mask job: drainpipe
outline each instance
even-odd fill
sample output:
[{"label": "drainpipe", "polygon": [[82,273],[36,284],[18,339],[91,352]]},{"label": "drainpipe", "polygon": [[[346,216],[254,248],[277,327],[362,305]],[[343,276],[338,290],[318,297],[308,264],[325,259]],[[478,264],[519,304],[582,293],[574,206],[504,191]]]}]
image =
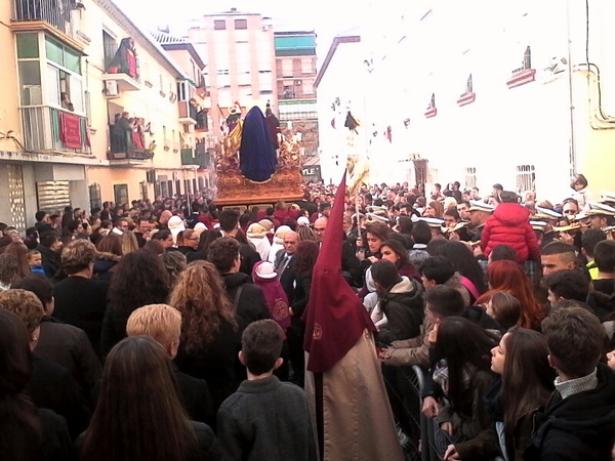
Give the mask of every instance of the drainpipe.
[{"label": "drainpipe", "polygon": [[573,88],[572,69],[571,48],[570,25],[570,0],[567,0],[566,5],[567,29],[567,53],[568,69],[569,103],[570,134],[569,145],[569,159],[572,176],[577,173],[576,164],[575,126],[574,119],[574,111]]}]

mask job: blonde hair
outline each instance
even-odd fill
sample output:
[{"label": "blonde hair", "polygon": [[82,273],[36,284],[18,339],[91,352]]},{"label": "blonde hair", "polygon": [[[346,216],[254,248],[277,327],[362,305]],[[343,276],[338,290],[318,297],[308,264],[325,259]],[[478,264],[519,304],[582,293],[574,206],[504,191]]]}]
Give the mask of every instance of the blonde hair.
[{"label": "blonde hair", "polygon": [[139,250],[138,242],[134,232],[130,231],[125,231],[122,235],[121,240],[122,256],[132,252]]},{"label": "blonde hair", "polygon": [[150,336],[159,343],[167,350],[174,342],[178,342],[180,338],[182,316],[179,310],[167,304],[151,304],[139,308],[132,312],[128,319],[126,327],[126,332],[128,336]]}]

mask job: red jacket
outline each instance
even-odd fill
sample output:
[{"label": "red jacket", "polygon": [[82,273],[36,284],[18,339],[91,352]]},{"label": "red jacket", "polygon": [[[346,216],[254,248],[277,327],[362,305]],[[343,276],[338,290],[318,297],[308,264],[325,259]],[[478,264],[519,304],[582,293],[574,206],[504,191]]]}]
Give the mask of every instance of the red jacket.
[{"label": "red jacket", "polygon": [[481,246],[485,255],[488,256],[495,247],[499,245],[506,245],[514,248],[517,254],[517,262],[522,263],[529,259],[540,260],[540,253],[537,238],[529,222],[529,217],[530,213],[528,209],[516,203],[502,203],[495,210],[493,214],[487,221],[482,231],[481,240]]}]

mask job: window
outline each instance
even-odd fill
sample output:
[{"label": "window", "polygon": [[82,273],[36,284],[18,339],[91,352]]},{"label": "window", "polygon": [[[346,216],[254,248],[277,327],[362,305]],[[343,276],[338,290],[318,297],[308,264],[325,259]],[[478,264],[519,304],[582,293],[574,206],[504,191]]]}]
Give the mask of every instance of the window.
[{"label": "window", "polygon": [[141,193],[141,197],[143,200],[147,200],[148,198],[148,185],[146,181],[141,181],[140,184]]},{"label": "window", "polygon": [[176,194],[179,195],[181,194],[181,180],[176,180],[175,185],[176,183]]},{"label": "window", "polygon": [[104,65],[105,69],[108,69],[117,51],[118,47],[117,43],[114,37],[110,34],[103,30],[103,38],[104,60]]},{"label": "window", "polygon": [[234,21],[234,25],[236,30],[243,30],[247,29],[247,20],[245,19],[235,19]]},{"label": "window", "polygon": [[187,99],[186,82],[178,82],[177,87],[178,101],[187,101]]},{"label": "window", "polygon": [[80,75],[81,73],[81,67],[80,65],[81,61],[80,54],[56,41],[48,36],[45,36],[45,40],[46,56],[48,60]]},{"label": "window", "polygon": [[115,184],[114,187],[114,199],[116,204],[118,205],[123,204],[127,204],[129,203],[128,198],[128,188],[127,184]]},{"label": "window", "polygon": [[163,126],[163,137],[164,147],[167,151],[169,147],[169,145],[167,133],[167,127],[165,126]]},{"label": "window", "polygon": [[94,183],[89,186],[90,206],[91,211],[96,208],[102,208],[101,190],[99,184]]},{"label": "window", "polygon": [[291,59],[283,59],[282,62],[282,76],[285,77],[292,77],[293,75],[293,60]]},{"label": "window", "polygon": [[167,182],[168,186],[168,197],[172,197],[173,195],[173,182],[172,180],[168,180]]},{"label": "window", "polygon": [[465,187],[466,189],[470,189],[477,186],[477,180],[476,173],[477,169],[474,167],[469,167],[465,168]]},{"label": "window", "polygon": [[40,105],[42,104],[41,77],[39,60],[35,61],[19,61],[19,71],[21,94],[21,106]]},{"label": "window", "polygon": [[225,30],[226,28],[226,21],[224,20],[214,20],[214,30]]},{"label": "window", "polygon": [[303,80],[302,83],[302,91],[303,95],[313,95],[313,85],[312,81],[307,80]]},{"label": "window", "polygon": [[313,69],[312,58],[310,57],[305,57],[301,59],[301,65],[302,73],[305,74],[309,74],[313,73]]},{"label": "window", "polygon": [[518,165],[517,168],[517,174],[516,179],[517,191],[520,193],[528,191],[535,191],[535,165]]},{"label": "window", "polygon": [[290,84],[291,85],[285,85],[283,86],[283,90],[282,99],[293,99],[295,98],[294,85]]},{"label": "window", "polygon": [[22,34],[17,34],[17,52],[18,58],[23,59],[35,59],[39,58],[38,39],[38,34],[34,33],[26,33]]},{"label": "window", "polygon": [[161,73],[159,76],[159,84],[160,92],[161,96],[165,97],[164,88],[164,81],[163,76]]}]

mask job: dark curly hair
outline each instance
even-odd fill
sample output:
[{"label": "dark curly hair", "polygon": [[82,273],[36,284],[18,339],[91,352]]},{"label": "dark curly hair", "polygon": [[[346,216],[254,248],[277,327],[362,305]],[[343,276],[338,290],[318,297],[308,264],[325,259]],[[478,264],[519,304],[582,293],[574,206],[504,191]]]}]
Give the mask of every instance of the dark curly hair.
[{"label": "dark curly hair", "polygon": [[119,316],[127,318],[137,308],[145,305],[162,303],[166,302],[169,292],[169,277],[160,259],[152,252],[140,250],[123,256],[112,276],[109,288],[109,296],[110,306]]},{"label": "dark curly hair", "polygon": [[310,240],[299,241],[294,258],[295,260],[295,270],[298,275],[305,276],[310,276],[319,254],[319,244]]}]

